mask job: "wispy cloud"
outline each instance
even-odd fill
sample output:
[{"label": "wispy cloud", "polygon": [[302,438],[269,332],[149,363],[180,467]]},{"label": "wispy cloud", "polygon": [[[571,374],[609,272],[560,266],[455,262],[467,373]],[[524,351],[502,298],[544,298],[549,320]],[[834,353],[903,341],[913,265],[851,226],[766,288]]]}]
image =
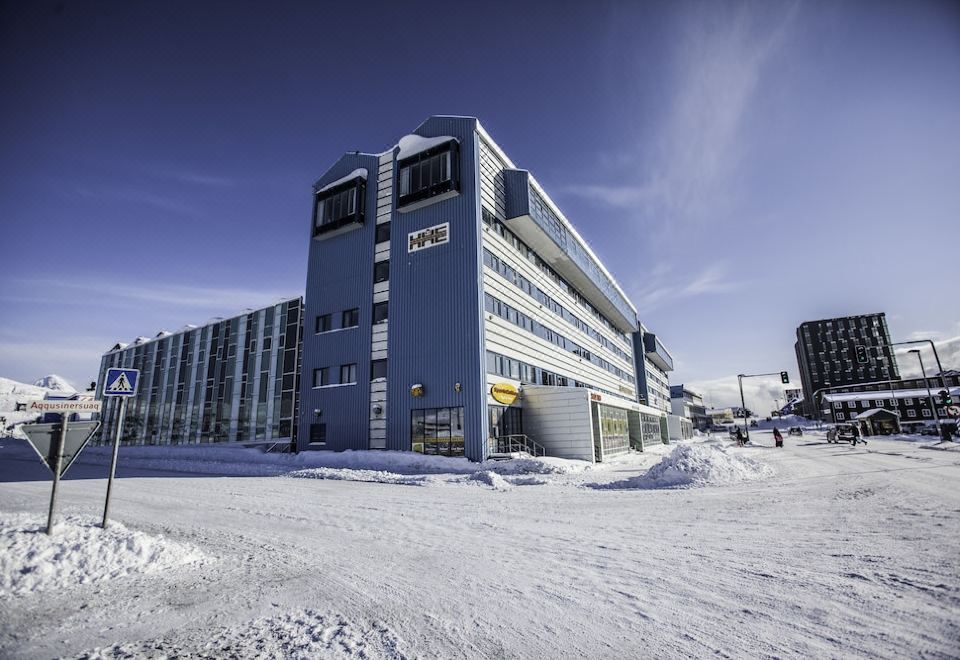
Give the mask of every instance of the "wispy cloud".
[{"label": "wispy cloud", "polygon": [[716,262],[704,266],[701,270],[690,273],[677,273],[671,266],[662,263],[655,266],[652,271],[644,278],[644,284],[632,287],[632,297],[639,311],[648,312],[668,302],[673,304],[681,300],[702,295],[726,293],[737,290],[746,283],[731,274],[729,265],[725,262]]},{"label": "wispy cloud", "polygon": [[22,299],[25,292],[47,300],[74,299],[81,294],[88,294],[93,302],[117,299],[149,305],[162,304],[174,307],[195,307],[207,310],[235,310],[266,305],[294,295],[279,290],[220,287],[209,287],[171,284],[137,285],[119,284],[103,280],[19,279],[17,299]]},{"label": "wispy cloud", "polygon": [[566,187],[566,192],[593,200],[600,204],[635,213],[648,229],[653,225],[658,232],[678,231],[686,226],[709,221],[725,205],[741,154],[740,145],[745,118],[757,94],[766,64],[781,44],[796,11],[796,5],[789,6],[770,23],[758,26],[754,5],[746,3],[733,11],[726,4],[717,12],[703,10],[692,17],[676,55],[675,78],[678,82],[657,141],[653,144],[639,144],[625,153],[610,155],[602,159],[608,162],[623,162],[632,156],[637,166],[626,170],[640,173],[636,178],[610,183],[579,184]]},{"label": "wispy cloud", "polygon": [[199,209],[192,205],[182,201],[176,196],[169,196],[158,194],[149,189],[132,186],[95,187],[78,187],[75,193],[86,199],[105,202],[115,202],[140,204],[150,206],[163,211],[180,215],[197,218],[202,215]]},{"label": "wispy cloud", "polygon": [[[912,349],[918,349],[922,358],[924,367],[928,376],[937,373],[937,364],[932,350],[929,344],[918,344],[914,346],[896,347],[896,357],[901,377],[920,377],[922,373],[920,363],[915,354],[908,353]],[[960,336],[946,337],[944,333],[936,332],[919,331],[911,333],[910,341],[933,339],[943,370],[960,369]]]}]

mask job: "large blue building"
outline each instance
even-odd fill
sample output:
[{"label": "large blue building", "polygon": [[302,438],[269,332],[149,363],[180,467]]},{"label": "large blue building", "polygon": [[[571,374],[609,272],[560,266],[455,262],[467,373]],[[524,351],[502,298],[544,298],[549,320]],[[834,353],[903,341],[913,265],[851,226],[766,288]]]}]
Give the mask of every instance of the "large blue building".
[{"label": "large blue building", "polygon": [[[529,436],[553,455],[599,460],[661,438],[663,412],[638,402],[634,335],[640,329],[636,310],[620,287],[531,174],[515,166],[474,117],[433,116],[384,153],[345,153],[315,184],[305,302],[298,448],[410,450],[482,459],[497,449],[496,438]],[[669,356],[655,338],[645,356],[663,360]]]}]

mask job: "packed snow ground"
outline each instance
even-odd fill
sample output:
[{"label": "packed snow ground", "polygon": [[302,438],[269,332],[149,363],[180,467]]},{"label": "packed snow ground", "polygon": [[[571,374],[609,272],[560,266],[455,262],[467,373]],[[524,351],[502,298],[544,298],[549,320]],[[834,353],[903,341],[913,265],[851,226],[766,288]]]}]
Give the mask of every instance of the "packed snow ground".
[{"label": "packed snow ground", "polygon": [[[956,657],[959,646],[960,566],[955,543],[960,526],[960,454],[927,450],[935,441],[874,440],[868,446],[830,445],[815,431],[774,450],[770,432],[753,430],[754,447],[736,448],[727,440],[667,446],[600,466],[554,460],[484,464],[395,453],[354,452],[275,457],[237,448],[122,448],[112,511],[120,525],[103,532],[139,536],[146,547],[170,547],[169,564],[155,571],[148,551],[132,552],[133,564],[113,574],[94,562],[59,572],[55,588],[27,584],[0,599],[0,657],[304,657],[683,657],[713,655],[740,657]],[[71,555],[114,543],[89,523],[101,513],[108,456],[105,448],[88,448],[61,485],[62,538],[39,539],[51,485],[46,470],[22,441],[4,440],[0,449],[0,518],[3,537],[18,536],[17,544],[58,544]],[[13,570],[26,546],[3,541],[4,571]]]}]

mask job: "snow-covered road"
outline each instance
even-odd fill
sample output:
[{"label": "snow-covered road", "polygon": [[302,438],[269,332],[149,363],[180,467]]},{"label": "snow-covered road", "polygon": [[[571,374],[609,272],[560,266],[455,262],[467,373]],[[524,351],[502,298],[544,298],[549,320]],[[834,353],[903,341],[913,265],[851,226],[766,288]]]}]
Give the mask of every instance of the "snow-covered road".
[{"label": "snow-covered road", "polygon": [[[206,560],[176,568],[0,598],[0,656],[22,658],[129,653],[154,657],[187,652],[245,657],[626,657],[956,657],[960,646],[960,492],[960,451],[933,451],[916,443],[878,440],[865,447],[826,445],[818,435],[787,439],[787,448],[775,451],[768,432],[753,433],[760,446],[729,450],[773,467],[773,477],[730,485],[668,490],[591,489],[590,484],[628,483],[661,457],[645,456],[600,470],[543,476],[499,490],[482,481],[427,480],[418,485],[283,477],[175,476],[139,468],[118,481],[112,513],[125,527],[197,548]],[[0,455],[0,514],[44,514],[50,486],[35,460],[8,440]],[[102,465],[81,464],[61,488],[63,514],[98,516],[105,488]]]}]

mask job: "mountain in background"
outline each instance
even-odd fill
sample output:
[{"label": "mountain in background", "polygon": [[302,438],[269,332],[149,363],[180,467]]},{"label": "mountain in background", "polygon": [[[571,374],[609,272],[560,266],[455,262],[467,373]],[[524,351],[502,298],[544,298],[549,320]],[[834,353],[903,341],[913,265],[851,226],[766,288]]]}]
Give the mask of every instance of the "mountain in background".
[{"label": "mountain in background", "polygon": [[[22,423],[31,421],[37,417],[37,413],[16,412],[16,404],[34,399],[43,399],[49,393],[57,394],[62,396],[65,392],[70,393],[74,391],[67,382],[58,376],[50,375],[37,381],[38,385],[31,385],[6,378],[0,377],[0,418],[4,419],[0,427],[0,438],[7,437],[26,438],[17,426]],[[52,386],[46,387],[39,384],[45,382]]]},{"label": "mountain in background", "polygon": [[50,374],[34,382],[34,386],[54,391],[65,392],[75,392],[76,390],[67,380],[62,377],[55,374]]}]

